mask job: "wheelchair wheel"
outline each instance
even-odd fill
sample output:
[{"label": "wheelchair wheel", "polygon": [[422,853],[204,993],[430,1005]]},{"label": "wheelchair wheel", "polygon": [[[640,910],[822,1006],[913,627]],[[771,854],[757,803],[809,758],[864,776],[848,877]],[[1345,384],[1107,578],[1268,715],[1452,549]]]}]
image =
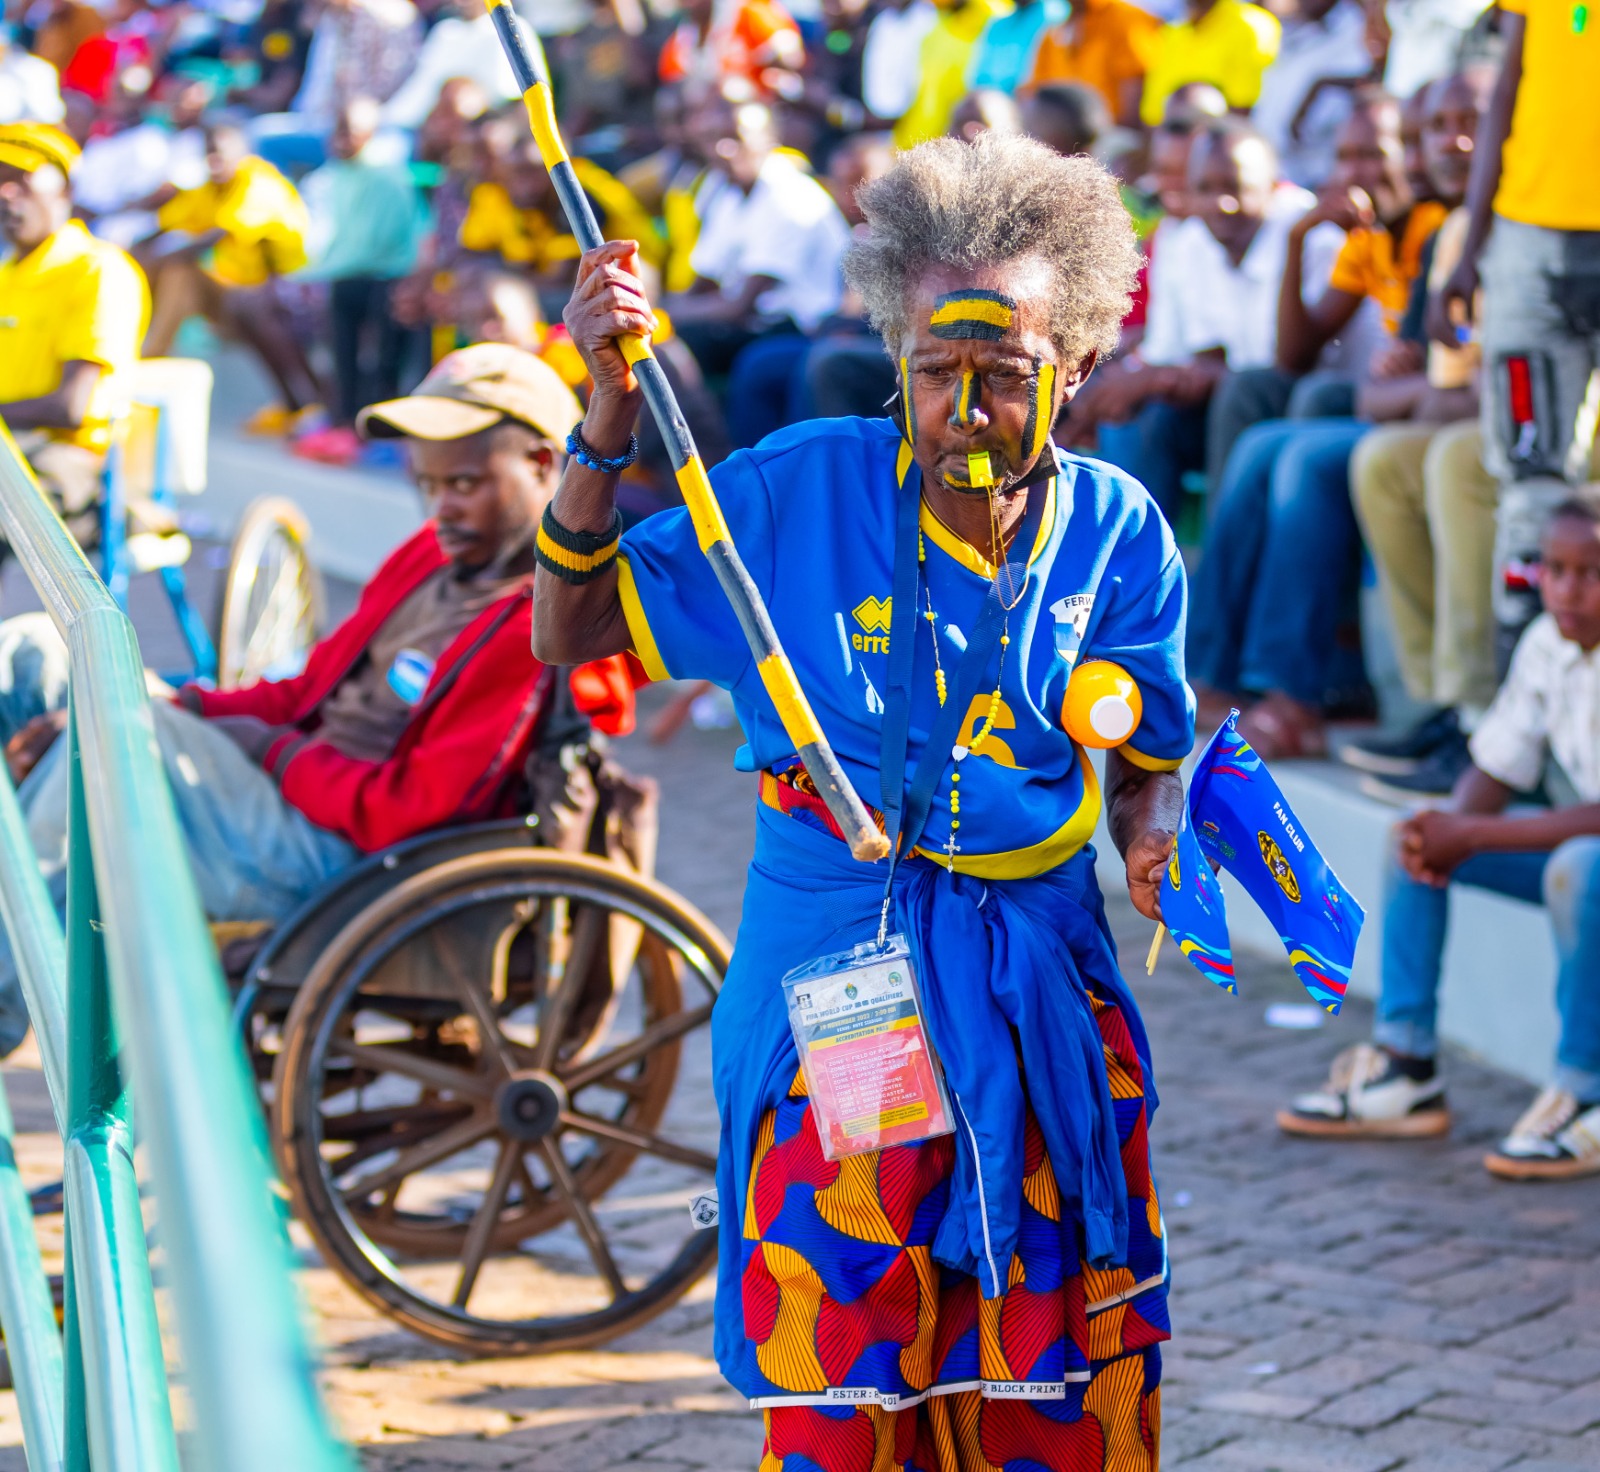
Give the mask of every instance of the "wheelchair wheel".
[{"label": "wheelchair wheel", "polygon": [[319,630],[322,607],[321,578],[308,557],[309,527],[299,508],[285,498],[269,497],[251,503],[234,537],[222,595],[218,637],[218,685],[226,690],[264,678],[283,678],[300,672]]},{"label": "wheelchair wheel", "polygon": [[[716,1233],[693,1230],[688,1203],[714,1183],[715,1133],[710,1134],[709,1015],[728,960],[727,943],[705,917],[663,887],[594,857],[507,848],[449,860],[400,884],[352,918],[317,961],[290,1009],[273,1080],[272,1129],[295,1209],[331,1267],[381,1312],[430,1339],[469,1353],[505,1355],[577,1348],[602,1342],[649,1320],[681,1296],[714,1261]],[[673,1099],[681,1065],[692,1087]]]}]

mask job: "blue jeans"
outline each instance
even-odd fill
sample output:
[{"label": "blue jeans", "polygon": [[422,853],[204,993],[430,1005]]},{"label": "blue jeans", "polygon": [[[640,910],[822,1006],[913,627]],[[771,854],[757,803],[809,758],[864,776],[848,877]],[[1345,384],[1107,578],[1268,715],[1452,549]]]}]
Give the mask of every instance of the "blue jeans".
[{"label": "blue jeans", "polygon": [[1350,453],[1370,426],[1348,419],[1262,422],[1240,435],[1217,491],[1190,602],[1187,662],[1192,678],[1223,690],[1278,691],[1319,706],[1326,695],[1335,631],[1359,578],[1360,538],[1347,483]]},{"label": "blue jeans", "polygon": [[1409,878],[1392,855],[1385,878],[1382,971],[1375,1042],[1413,1057],[1432,1057],[1436,1051],[1437,999],[1451,893],[1458,883],[1546,905],[1560,958],[1555,998],[1561,1022],[1555,1082],[1587,1102],[1600,1100],[1600,836],[1569,839],[1550,853],[1485,853],[1470,859],[1454,872],[1450,887],[1438,888]]},{"label": "blue jeans", "polygon": [[1208,412],[1205,405],[1185,407],[1154,400],[1147,403],[1130,422],[1099,425],[1096,455],[1128,473],[1149,491],[1170,523],[1175,519],[1182,497],[1184,473],[1204,469]]},{"label": "blue jeans", "polygon": [[[157,741],[204,910],[210,919],[281,919],[360,856],[358,850],[339,835],[320,828],[284,801],[275,783],[220,728],[165,700],[152,700]],[[0,744],[33,717],[66,706],[68,657],[51,621],[41,613],[0,622]],[[17,794],[50,896],[64,920],[67,871],[68,766],[65,740],[57,740],[23,783]],[[11,1052],[23,1039],[28,1020],[8,939],[0,935],[0,1055]]]}]

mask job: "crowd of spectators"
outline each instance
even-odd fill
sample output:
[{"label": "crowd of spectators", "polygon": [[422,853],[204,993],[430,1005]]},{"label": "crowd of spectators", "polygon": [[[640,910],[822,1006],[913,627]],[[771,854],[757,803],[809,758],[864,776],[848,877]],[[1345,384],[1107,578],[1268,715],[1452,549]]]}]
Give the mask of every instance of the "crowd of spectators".
[{"label": "crowd of spectators", "polygon": [[[1391,692],[1388,729],[1337,746],[1373,792],[1400,803],[1455,797],[1478,815],[1453,849],[1412,828],[1408,880],[1442,884],[1467,860],[1502,843],[1541,851],[1600,829],[1600,710],[1587,615],[1540,616],[1539,556],[1560,507],[1564,569],[1595,536],[1575,489],[1589,479],[1600,359],[1600,25],[1550,0],[778,0],[517,0],[545,41],[575,169],[608,237],[633,240],[662,324],[657,349],[709,463],[799,418],[884,412],[896,379],[839,269],[860,217],[854,195],[903,149],[940,134],[1024,130],[1063,153],[1093,154],[1117,176],[1146,258],[1120,343],[1056,427],[1057,443],[1119,464],[1143,482],[1177,530],[1194,572],[1188,658],[1205,730],[1238,705],[1245,735],[1268,758],[1328,755],[1328,723],[1376,715],[1375,690]],[[559,322],[578,256],[479,0],[41,0],[11,6],[0,46],[0,223],[15,258],[0,268],[0,315],[25,351],[0,354],[0,410],[81,532],[106,438],[105,380],[134,355],[203,350],[205,331],[247,346],[275,389],[247,426],[306,458],[347,466],[396,453],[356,433],[361,410],[411,388],[452,349],[489,340],[535,352],[582,396],[585,371]],[[635,517],[677,498],[665,449],[646,425],[623,505]],[[1578,824],[1522,843],[1484,816],[1539,788]],[[61,312],[68,279],[109,282],[104,312]]]}]

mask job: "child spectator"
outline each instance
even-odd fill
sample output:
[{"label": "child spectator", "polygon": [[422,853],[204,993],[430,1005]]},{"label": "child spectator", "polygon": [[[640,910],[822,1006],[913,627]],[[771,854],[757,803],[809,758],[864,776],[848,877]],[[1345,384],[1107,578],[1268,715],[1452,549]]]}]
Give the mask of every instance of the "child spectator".
[{"label": "child spectator", "polygon": [[[1436,1013],[1451,894],[1457,885],[1477,887],[1547,906],[1560,961],[1555,995],[1562,1025],[1554,1078],[1483,1163],[1494,1175],[1513,1180],[1565,1178],[1600,1172],[1600,511],[1591,500],[1571,500],[1556,509],[1543,535],[1541,590],[1544,609],[1518,643],[1506,684],[1471,739],[1472,764],[1459,781],[1449,810],[1425,810],[1400,823],[1385,891],[1381,988],[1373,1042],[1341,1053],[1324,1088],[1297,1098],[1277,1119],[1289,1133],[1332,1138],[1400,1138],[1444,1134],[1452,1123],[1437,1062]],[[1518,797],[1537,788],[1553,762],[1576,798],[1572,804],[1534,812],[1507,811]],[[1522,1008],[1525,999],[1508,990],[1505,1005]]]},{"label": "child spectator", "polygon": [[398,395],[403,331],[389,307],[392,286],[413,268],[425,223],[420,200],[406,165],[373,161],[369,155],[381,112],[375,99],[357,98],[342,105],[329,144],[332,160],[305,178],[303,192],[310,218],[310,262],[297,279],[327,283],[329,326],[334,359],[336,395],[328,427],[303,436],[295,443],[295,452],[307,458],[348,465],[361,456],[362,442],[354,428],[357,413],[368,404]]}]

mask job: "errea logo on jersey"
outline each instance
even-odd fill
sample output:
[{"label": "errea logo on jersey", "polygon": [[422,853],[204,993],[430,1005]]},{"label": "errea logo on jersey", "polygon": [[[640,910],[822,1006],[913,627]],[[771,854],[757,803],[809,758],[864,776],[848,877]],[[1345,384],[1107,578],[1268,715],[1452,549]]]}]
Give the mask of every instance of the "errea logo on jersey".
[{"label": "errea logo on jersey", "polygon": [[854,649],[859,652],[888,653],[889,644],[888,633],[891,627],[892,597],[880,599],[870,595],[852,610],[852,616],[863,632],[852,633],[851,642]]}]

